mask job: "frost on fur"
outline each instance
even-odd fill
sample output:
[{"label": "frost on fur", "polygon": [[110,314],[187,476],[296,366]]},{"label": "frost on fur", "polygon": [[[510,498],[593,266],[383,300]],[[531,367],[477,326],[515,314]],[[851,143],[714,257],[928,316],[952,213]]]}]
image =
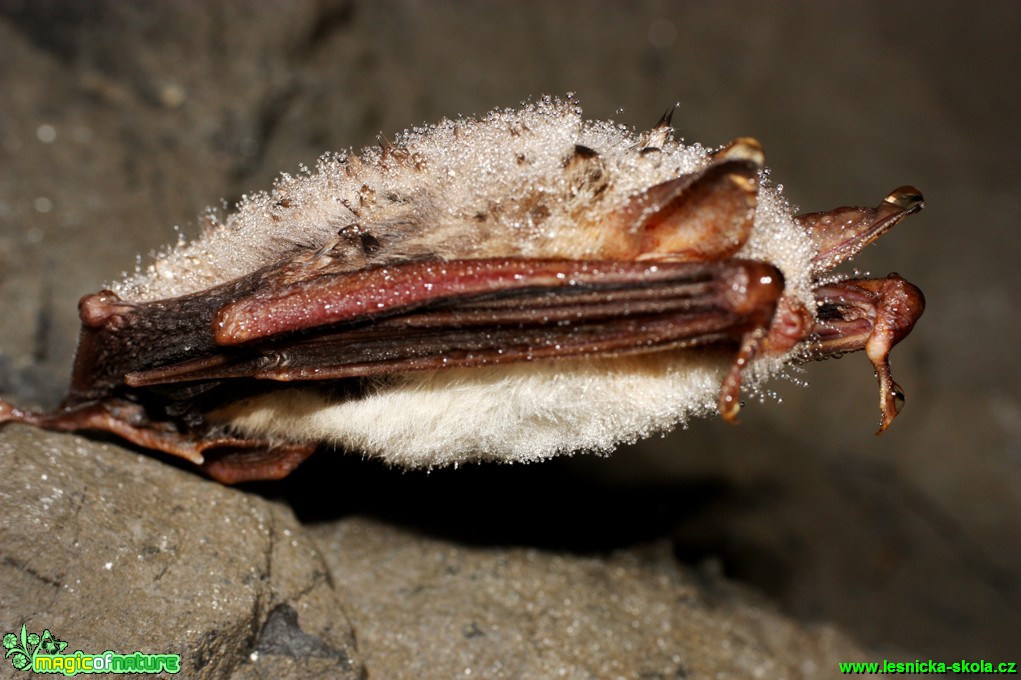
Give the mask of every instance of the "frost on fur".
[{"label": "frost on fur", "polygon": [[[278,257],[282,243],[293,242],[320,249],[345,229],[367,229],[382,246],[369,258],[351,256],[353,268],[436,254],[447,259],[506,256],[598,259],[610,235],[600,227],[631,198],[646,188],[705,167],[711,160],[707,148],[680,144],[664,132],[652,152],[649,139],[615,123],[583,120],[580,108],[570,100],[546,99],[519,110],[496,110],[480,120],[460,119],[405,132],[390,146],[368,149],[357,155],[324,155],[314,173],[282,177],[272,192],[247,197],[227,220],[197,241],[164,255],[145,275],[126,281],[118,290],[124,297],[146,300],[187,294],[245,274]],[[419,373],[374,382],[361,399],[335,401],[311,392],[284,391],[240,403],[217,415],[243,435],[327,441],[409,466],[445,464],[474,459],[534,460],[576,450],[604,451],[713,411],[726,360],[708,353],[675,352],[648,356]],[[784,273],[788,293],[810,303],[809,261],[815,253],[809,237],[795,225],[788,206],[773,186],[761,187],[754,231],[738,255],[775,264]],[[599,177],[578,179],[564,163],[578,147],[589,149],[600,159]],[[754,383],[785,363],[775,357],[757,366]]]},{"label": "frost on fur", "polygon": [[903,394],[890,375],[888,353],[911,329],[925,307],[921,291],[894,274],[884,279],[843,279],[829,272],[924,204],[913,187],[897,188],[877,208],[847,208],[796,216],[768,175],[761,146],[747,137],[715,150],[674,141],[668,117],[642,134],[612,122],[584,120],[574,100],[545,98],[534,104],[412,129],[372,149],[323,155],[314,170],[281,176],[271,191],[246,196],[225,219],[208,212],[204,233],[158,255],[147,269],[81,300],[81,336],[70,393],[59,411],[32,414],[0,401],[0,422],[19,421],[53,429],[109,431],[141,446],[183,457],[224,483],[285,476],[323,442],[406,466],[436,466],[475,460],[530,461],[581,450],[600,452],[715,412],[732,421],[742,396],[798,361],[865,349],[879,379],[883,430],[896,414]]},{"label": "frost on fur", "polygon": [[[647,139],[622,125],[584,119],[575,101],[546,98],[525,108],[497,110],[480,119],[449,120],[404,132],[390,145],[365,149],[359,154],[325,154],[314,172],[281,176],[272,191],[246,196],[224,221],[207,229],[199,239],[164,253],[143,273],[111,286],[125,300],[148,301],[197,292],[248,273],[278,259],[289,248],[320,248],[336,239],[338,232],[369,229],[382,246],[372,257],[352,257],[351,268],[415,257],[474,258],[495,256],[597,258],[611,235],[601,228],[603,220],[644,189],[707,166],[710,152],[700,144],[686,145],[662,134],[662,146],[650,147]],[[795,226],[788,204],[768,182],[761,188],[753,235],[740,255],[777,264],[786,277],[788,290],[811,300],[808,262],[815,253],[810,238]],[[578,146],[594,151],[600,160],[599,178],[578,177],[564,164]]]}]

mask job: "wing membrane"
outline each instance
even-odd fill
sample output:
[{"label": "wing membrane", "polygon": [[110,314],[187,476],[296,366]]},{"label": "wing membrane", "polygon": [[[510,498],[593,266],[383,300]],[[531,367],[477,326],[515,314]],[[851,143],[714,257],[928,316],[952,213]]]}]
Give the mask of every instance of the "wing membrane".
[{"label": "wing membrane", "polygon": [[615,355],[726,341],[738,344],[749,329],[767,327],[782,291],[782,277],[774,267],[757,262],[732,260],[722,263],[591,262],[564,260],[500,259],[407,264],[321,279],[229,303],[216,315],[222,351],[196,359],[129,373],[125,381],[132,386],[244,377],[283,381],[335,379],[415,370],[475,366],[584,355]]}]

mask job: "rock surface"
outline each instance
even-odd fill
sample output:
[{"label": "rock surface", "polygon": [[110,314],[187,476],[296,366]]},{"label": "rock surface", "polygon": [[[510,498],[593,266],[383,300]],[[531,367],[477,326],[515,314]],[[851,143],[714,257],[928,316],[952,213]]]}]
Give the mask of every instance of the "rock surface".
[{"label": "rock surface", "polygon": [[75,650],[180,654],[186,677],[223,677],[234,670],[246,677],[362,677],[364,671],[355,648],[353,632],[319,550],[286,507],[222,486],[119,447],[13,427],[0,440],[4,474],[0,496],[0,543],[3,547],[0,576],[4,591],[0,614],[3,632],[18,631],[23,623],[40,633],[45,627]]},{"label": "rock surface", "polygon": [[[868,2],[820,7],[817,2],[693,4],[582,2],[481,4],[296,0],[288,3],[0,0],[0,393],[22,405],[53,406],[63,395],[78,327],[76,302],[181,233],[195,234],[203,207],[229,203],[328,151],[374,144],[378,133],[520,102],[543,93],[576,92],[588,115],[646,127],[676,100],[678,134],[713,146],[749,133],[762,141],[775,178],[806,211],[875,201],[900,183],[920,186],[930,207],[853,263],[880,276],[894,268],[925,291],[930,306],[915,332],[893,355],[895,372],[910,401],[900,420],[881,438],[872,437],[876,392],[863,356],[807,368],[808,390],[780,384],[784,404],[749,404],[738,429],[710,423],[600,459],[403,474],[351,456],[318,454],[285,484],[228,490],[114,444],[11,427],[0,432],[0,630],[47,627],[75,647],[180,652],[194,675],[394,677],[415,665],[483,676],[499,662],[510,677],[563,667],[584,676],[633,660],[632,672],[744,677],[751,666],[775,677],[826,677],[836,661],[906,649],[923,658],[1010,658],[1021,628],[1021,366],[1014,358],[1021,339],[1017,163],[1021,90],[1013,88],[1021,15],[1017,3]],[[821,622],[833,622],[862,642],[859,647]],[[750,589],[765,591],[783,612],[764,604]]]},{"label": "rock surface", "polygon": [[709,567],[701,572],[679,566],[667,541],[591,556],[531,548],[491,548],[428,537],[383,521],[353,517],[303,528],[286,505],[241,490],[226,488],[150,458],[106,444],[14,427],[0,441],[0,453],[6,472],[0,490],[3,601],[0,612],[2,630],[46,628],[84,652],[180,653],[185,677],[209,678],[514,677],[762,677],[813,678],[839,659],[865,659],[866,652],[830,627],[806,627],[786,619],[760,597],[723,579]]},{"label": "rock surface", "polygon": [[315,532],[358,633],[359,649],[375,677],[620,678],[813,678],[835,671],[835,659],[865,659],[868,654],[829,626],[804,627],[783,617],[759,597],[722,579],[710,566],[702,573],[679,566],[667,541],[590,557],[528,548],[499,549],[472,547],[428,538],[373,521],[354,519],[319,528]]}]

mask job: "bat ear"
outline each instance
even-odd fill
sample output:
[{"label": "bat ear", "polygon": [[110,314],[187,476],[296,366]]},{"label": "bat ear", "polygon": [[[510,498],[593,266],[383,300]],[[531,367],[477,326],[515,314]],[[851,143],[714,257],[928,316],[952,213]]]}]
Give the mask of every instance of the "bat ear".
[{"label": "bat ear", "polygon": [[813,260],[813,269],[816,274],[825,272],[849,259],[881,236],[904,218],[921,210],[924,206],[924,198],[919,190],[911,186],[904,186],[892,191],[876,208],[860,207],[841,207],[829,211],[803,214],[796,217],[796,221],[810,235],[819,252]]},{"label": "bat ear", "polygon": [[641,134],[639,146],[643,152],[650,152],[658,150],[673,139],[673,129],[671,125],[673,114],[679,104],[676,104],[666,110],[654,127]]},{"label": "bat ear", "polygon": [[637,259],[660,259],[674,261],[714,261],[731,256],[745,244],[753,228],[763,156],[761,147],[751,138],[740,138],[714,154],[710,165],[701,171],[676,178],[651,187],[631,199],[624,212],[630,218],[628,228],[637,245]]}]

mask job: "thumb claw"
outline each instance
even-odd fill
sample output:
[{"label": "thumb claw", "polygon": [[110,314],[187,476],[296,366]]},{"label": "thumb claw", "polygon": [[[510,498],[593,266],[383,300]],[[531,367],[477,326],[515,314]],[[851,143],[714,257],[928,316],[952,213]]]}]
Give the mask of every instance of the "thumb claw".
[{"label": "thumb claw", "polygon": [[877,378],[879,382],[880,393],[879,397],[881,416],[880,426],[876,433],[878,435],[883,433],[898,415],[905,402],[905,397],[902,389],[892,378],[888,361],[885,360],[875,365]]},{"label": "thumb claw", "polygon": [[759,327],[745,335],[737,355],[722,383],[718,404],[718,409],[725,421],[733,424],[737,423],[737,415],[741,408],[740,393],[744,372],[755,357],[759,355],[767,337],[768,333],[766,328]]}]

